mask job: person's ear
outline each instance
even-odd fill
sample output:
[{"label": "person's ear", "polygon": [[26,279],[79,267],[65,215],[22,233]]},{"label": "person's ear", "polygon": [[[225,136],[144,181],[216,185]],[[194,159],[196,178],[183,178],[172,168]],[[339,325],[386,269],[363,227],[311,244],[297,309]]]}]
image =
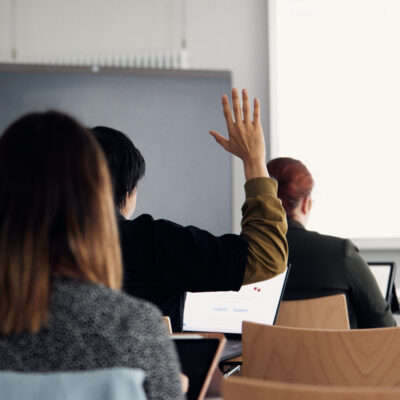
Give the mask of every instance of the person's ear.
[{"label": "person's ear", "polygon": [[312,205],[312,201],[310,196],[307,196],[302,199],[301,208],[301,212],[305,215],[306,215],[310,212]]},{"label": "person's ear", "polygon": [[308,211],[310,212],[314,203],[314,200],[311,199],[311,196],[308,196],[309,202],[308,207]]}]

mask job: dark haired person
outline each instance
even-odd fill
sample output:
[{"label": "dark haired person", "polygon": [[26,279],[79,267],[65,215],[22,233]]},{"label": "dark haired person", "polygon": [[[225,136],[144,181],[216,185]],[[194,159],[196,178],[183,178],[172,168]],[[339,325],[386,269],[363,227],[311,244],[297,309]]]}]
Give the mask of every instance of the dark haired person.
[{"label": "dark haired person", "polygon": [[179,368],[175,351],[163,324],[159,311],[149,303],[118,292],[121,284],[122,267],[112,188],[106,161],[100,147],[90,132],[68,116],[55,112],[27,114],[11,125],[0,138],[0,370],[30,372],[53,372],[102,369],[118,367],[140,368],[146,372],[144,387],[148,399],[181,399]]},{"label": "dark haired person", "polygon": [[192,226],[184,227],[167,220],[155,220],[149,215],[143,215],[129,221],[135,209],[137,184],[144,172],[144,161],[140,153],[123,133],[109,128],[99,127],[92,129],[106,155],[113,180],[115,201],[120,213],[119,222],[124,265],[124,290],[128,293],[151,301],[160,307],[164,315],[170,315],[173,331],[182,331],[183,310],[186,291],[194,292],[239,290],[242,285],[268,279],[284,271],[287,263],[286,217],[276,191],[276,182],[269,178],[265,164],[265,147],[259,112],[260,108],[258,100],[254,100],[254,113],[252,119],[247,91],[243,91],[243,113],[238,93],[234,88],[232,95],[234,118],[231,113],[227,95],[223,96],[222,102],[229,135],[229,140],[214,131],[209,132],[224,149],[242,159],[246,178],[246,200],[243,206],[242,231],[240,235],[227,234],[217,237],[206,231]]},{"label": "dark haired person", "polygon": [[392,326],[396,325],[390,310],[389,306],[383,297],[377,284],[368,266],[359,253],[355,245],[350,240],[321,234],[304,229],[312,208],[311,196],[314,183],[311,173],[301,161],[286,157],[271,160],[267,165],[270,175],[278,181],[278,196],[281,200],[288,217],[288,229],[287,238],[289,246],[289,263],[291,267],[284,295],[284,300],[297,300],[344,293],[346,295],[350,324],[351,328],[368,328]]}]

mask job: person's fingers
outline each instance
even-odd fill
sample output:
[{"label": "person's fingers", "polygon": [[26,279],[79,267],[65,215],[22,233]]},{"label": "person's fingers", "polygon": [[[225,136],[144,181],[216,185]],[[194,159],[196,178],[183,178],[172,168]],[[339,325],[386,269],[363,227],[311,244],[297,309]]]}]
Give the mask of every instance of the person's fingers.
[{"label": "person's fingers", "polygon": [[246,123],[250,123],[251,121],[251,113],[250,109],[248,93],[246,89],[243,89],[242,92],[243,106],[243,110],[244,122]]},{"label": "person's fingers", "polygon": [[227,126],[228,130],[229,133],[233,127],[234,124],[230,108],[229,104],[229,100],[227,95],[225,93],[222,97],[222,99],[223,111]]},{"label": "person's fingers", "polygon": [[219,133],[216,131],[211,130],[209,132],[215,139],[225,150],[229,151],[229,140],[228,140]]},{"label": "person's fingers", "polygon": [[258,98],[255,98],[254,100],[254,104],[253,121],[255,123],[259,123],[260,121],[260,104]]},{"label": "person's fingers", "polygon": [[233,88],[232,91],[232,98],[233,108],[235,119],[236,124],[242,123],[242,112],[240,103],[239,96],[238,92],[236,88]]}]

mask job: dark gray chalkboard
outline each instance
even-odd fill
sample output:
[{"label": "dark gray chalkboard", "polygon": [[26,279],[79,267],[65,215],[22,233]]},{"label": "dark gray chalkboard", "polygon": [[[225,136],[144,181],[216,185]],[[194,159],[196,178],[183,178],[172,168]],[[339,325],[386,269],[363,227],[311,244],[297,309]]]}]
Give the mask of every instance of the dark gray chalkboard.
[{"label": "dark gray chalkboard", "polygon": [[106,125],[126,132],[144,155],[147,166],[145,178],[139,185],[137,209],[135,215],[150,213],[156,218],[166,218],[185,225],[195,225],[219,234],[231,231],[231,157],[221,149],[208,133],[211,128],[225,133],[220,100],[222,94],[229,92],[231,85],[230,72],[174,71],[144,71],[121,69],[102,69],[95,74],[89,67],[49,67],[0,65],[0,132],[22,113],[52,109],[68,112],[89,126]]}]

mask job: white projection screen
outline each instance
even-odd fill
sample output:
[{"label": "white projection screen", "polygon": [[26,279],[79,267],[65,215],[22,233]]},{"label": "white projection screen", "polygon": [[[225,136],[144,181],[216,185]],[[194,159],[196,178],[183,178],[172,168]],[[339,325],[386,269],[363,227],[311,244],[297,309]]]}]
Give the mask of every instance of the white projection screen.
[{"label": "white projection screen", "polygon": [[269,0],[270,37],[271,127],[271,157],[288,156],[300,159],[307,165],[313,175],[316,184],[313,196],[315,201],[308,228],[323,233],[352,238],[390,240],[400,243],[400,73],[400,1],[394,0]]}]

